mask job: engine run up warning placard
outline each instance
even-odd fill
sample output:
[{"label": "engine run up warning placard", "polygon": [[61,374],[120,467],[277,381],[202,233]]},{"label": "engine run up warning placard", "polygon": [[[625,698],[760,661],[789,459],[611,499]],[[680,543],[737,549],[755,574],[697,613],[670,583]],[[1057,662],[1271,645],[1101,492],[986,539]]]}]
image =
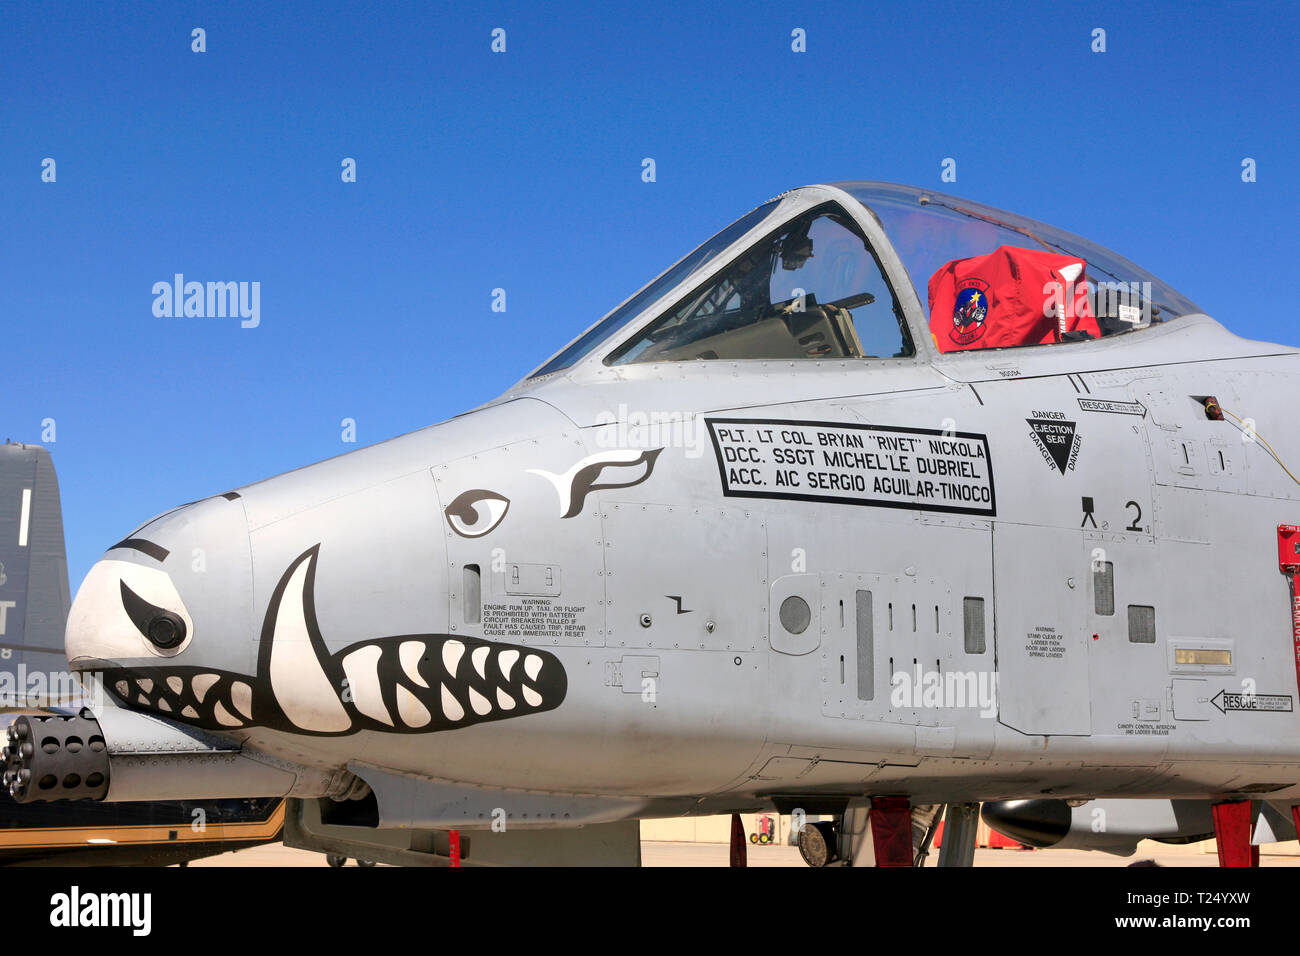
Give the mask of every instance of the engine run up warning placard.
[{"label": "engine run up warning placard", "polygon": [[997,516],[988,440],[984,435],[912,428],[816,422],[746,419],[707,419],[725,496],[735,497],[776,498]]}]

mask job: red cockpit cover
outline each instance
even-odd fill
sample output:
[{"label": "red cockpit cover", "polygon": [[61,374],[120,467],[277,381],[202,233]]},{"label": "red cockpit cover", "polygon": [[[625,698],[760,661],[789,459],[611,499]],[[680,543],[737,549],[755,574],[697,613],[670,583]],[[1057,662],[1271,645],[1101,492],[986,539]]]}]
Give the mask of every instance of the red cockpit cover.
[{"label": "red cockpit cover", "polygon": [[1087,298],[1085,260],[1047,251],[1001,245],[991,254],[949,261],[929,279],[930,328],[934,339],[941,352],[1060,342],[1062,333],[1081,330],[1096,338],[1101,335]]}]

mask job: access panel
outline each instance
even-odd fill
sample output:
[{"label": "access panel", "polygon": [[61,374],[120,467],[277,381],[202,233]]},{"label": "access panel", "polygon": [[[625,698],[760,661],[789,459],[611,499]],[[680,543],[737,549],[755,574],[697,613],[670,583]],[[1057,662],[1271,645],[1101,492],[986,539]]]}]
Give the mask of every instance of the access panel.
[{"label": "access panel", "polygon": [[1086,630],[1089,590],[1079,559],[1079,532],[999,523],[994,528],[994,584],[996,596],[996,631],[999,719],[1004,725],[1031,735],[1088,735],[1091,731],[1091,708],[1089,692],[1089,635]]}]

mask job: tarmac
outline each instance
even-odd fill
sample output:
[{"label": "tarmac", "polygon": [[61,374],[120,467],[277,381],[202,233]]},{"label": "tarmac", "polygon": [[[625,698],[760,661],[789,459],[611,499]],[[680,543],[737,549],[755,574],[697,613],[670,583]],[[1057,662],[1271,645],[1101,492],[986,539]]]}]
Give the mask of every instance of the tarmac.
[{"label": "tarmac", "polygon": [[[1164,867],[1216,867],[1218,862],[1212,841],[1183,845],[1168,845],[1145,840],[1132,857],[1121,857],[1101,852],[1066,849],[1037,850],[1001,848],[975,850],[974,866],[979,867],[1123,867],[1139,862],[1152,861]],[[726,867],[729,860],[729,848],[726,844],[642,841],[642,865],[648,867]],[[276,867],[327,866],[324,854],[286,847],[281,844],[267,844],[196,861],[189,866],[246,867]],[[796,847],[782,845],[748,846],[747,865],[757,867],[805,866]],[[1295,844],[1270,844],[1261,848],[1261,867],[1282,866],[1300,866],[1300,848]],[[931,853],[926,866],[936,866],[938,853]],[[349,860],[347,866],[355,866],[355,860]]]}]

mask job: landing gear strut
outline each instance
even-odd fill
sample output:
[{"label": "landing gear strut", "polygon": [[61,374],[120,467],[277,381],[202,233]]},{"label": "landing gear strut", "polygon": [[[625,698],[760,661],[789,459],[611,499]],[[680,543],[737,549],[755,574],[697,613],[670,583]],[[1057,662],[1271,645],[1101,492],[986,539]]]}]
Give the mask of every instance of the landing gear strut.
[{"label": "landing gear strut", "polygon": [[979,805],[974,803],[949,804],[946,811],[943,836],[938,863],[939,867],[972,867],[977,840],[977,831],[979,819]]}]

